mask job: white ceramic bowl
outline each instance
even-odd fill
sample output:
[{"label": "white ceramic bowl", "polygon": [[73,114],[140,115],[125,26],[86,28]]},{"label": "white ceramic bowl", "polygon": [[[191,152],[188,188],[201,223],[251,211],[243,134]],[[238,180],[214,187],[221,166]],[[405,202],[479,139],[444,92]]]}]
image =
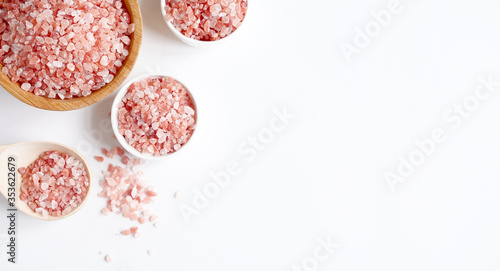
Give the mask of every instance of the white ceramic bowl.
[{"label": "white ceramic bowl", "polygon": [[174,154],[178,152],[186,146],[195,134],[196,128],[188,141],[178,150],[165,155],[159,156],[155,156],[148,154],[142,153],[131,146],[125,139],[121,134],[118,129],[118,120],[117,116],[118,110],[118,105],[128,91],[128,90],[132,83],[148,78],[155,78],[168,77],[172,78],[183,85],[187,90],[189,96],[193,104],[195,112],[195,125],[199,124],[198,123],[198,112],[196,103],[192,94],[185,84],[174,78],[167,75],[157,74],[149,74],[134,78],[129,81],[123,86],[119,90],[113,102],[111,110],[111,121],[113,130],[116,137],[119,142],[123,148],[133,155],[139,158],[150,160],[162,160],[169,157]]},{"label": "white ceramic bowl", "polygon": [[173,24],[167,19],[166,14],[166,9],[165,11],[166,4],[165,0],[160,0],[161,4],[161,9],[163,18],[165,22],[169,28],[174,34],[178,38],[185,43],[191,46],[198,48],[212,48],[224,44],[233,40],[239,36],[240,30],[243,26],[247,18],[248,14],[248,6],[247,11],[241,25],[237,29],[227,36],[221,39],[214,41],[202,41],[193,39],[185,36],[173,26]]}]

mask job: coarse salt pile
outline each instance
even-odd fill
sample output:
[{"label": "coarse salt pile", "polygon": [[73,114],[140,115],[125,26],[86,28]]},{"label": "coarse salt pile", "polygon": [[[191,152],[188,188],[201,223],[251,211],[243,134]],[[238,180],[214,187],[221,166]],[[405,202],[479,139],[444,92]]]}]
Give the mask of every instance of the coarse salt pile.
[{"label": "coarse salt pile", "polygon": [[[99,194],[99,196],[107,199],[107,206],[101,212],[106,215],[113,212],[116,214],[121,215],[133,221],[137,221],[142,225],[148,220],[152,221],[156,216],[151,214],[149,210],[145,209],[145,205],[149,204],[157,194],[141,177],[143,173],[137,170],[137,166],[143,162],[139,159],[130,160],[124,153],[123,149],[116,147],[109,151],[103,148],[103,152],[107,158],[113,158],[117,154],[122,158],[122,162],[127,166],[123,167],[109,164],[100,183],[102,190]],[[137,234],[137,227],[134,227],[130,230],[122,231],[122,235]],[[100,156],[99,160],[96,156],[96,161],[101,161]]]},{"label": "coarse salt pile", "polygon": [[179,82],[169,77],[151,77],[135,82],[131,85],[121,101],[118,105],[117,117],[118,121],[118,131],[125,139],[130,146],[142,153],[157,156],[165,155],[176,151],[188,141],[193,133],[196,126],[196,114],[194,104],[186,88]]},{"label": "coarse salt pile", "polygon": [[20,199],[28,204],[31,209],[37,213],[43,215],[59,216],[67,214],[76,208],[86,197],[89,185],[89,178],[82,162],[68,154],[55,151],[47,151],[40,155],[41,156],[26,168],[19,168],[19,172],[22,176],[21,190]]},{"label": "coarse salt pile", "polygon": [[213,41],[221,39],[229,35],[239,28],[246,14],[248,5],[247,0],[165,0],[166,6],[165,8],[167,19],[175,28],[185,36],[196,40],[207,41]]},{"label": "coarse salt pile", "polygon": [[111,82],[129,53],[130,35],[134,30],[134,26],[122,0],[4,0],[0,5],[0,63],[3,67],[1,71],[10,77],[12,82],[19,82],[22,89],[43,97],[65,99],[87,96]]}]

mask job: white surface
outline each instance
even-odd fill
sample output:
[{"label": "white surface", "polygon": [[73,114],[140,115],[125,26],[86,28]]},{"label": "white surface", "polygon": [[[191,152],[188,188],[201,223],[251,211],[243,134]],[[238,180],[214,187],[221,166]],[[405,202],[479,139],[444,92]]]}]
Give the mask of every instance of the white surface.
[{"label": "white surface", "polygon": [[[146,164],[147,178],[160,194],[152,207],[165,226],[159,230],[148,224],[141,239],[124,238],[116,233],[133,224],[118,216],[102,216],[98,211],[106,204],[97,195],[100,186],[95,186],[88,203],[79,213],[63,221],[44,222],[19,214],[18,265],[7,264],[4,253],[0,254],[0,270],[81,270],[135,270],[244,271],[289,270],[314,253],[318,243],[315,239],[332,236],[341,246],[314,270],[500,270],[499,166],[500,136],[500,94],[492,95],[455,131],[443,120],[442,115],[473,92],[479,77],[491,74],[500,81],[500,29],[499,3],[495,1],[400,1],[403,9],[381,33],[349,63],[342,54],[338,44],[353,41],[356,26],[362,28],[372,20],[370,12],[384,9],[389,1],[274,1],[252,0],[252,12],[236,44],[209,50],[191,48],[176,39],[163,22],[158,1],[142,0],[141,6],[145,22],[144,43],[132,77],[158,69],[189,84],[201,113],[196,139],[174,159]],[[73,112],[47,112],[24,105],[2,90],[0,96],[2,113],[0,140],[2,144],[25,140],[48,140],[61,142],[84,152],[87,141],[93,144],[91,157],[103,147],[117,146],[109,127],[98,128],[107,123],[112,97],[88,108]],[[407,156],[415,147],[413,140],[426,138],[435,127],[446,130],[448,139],[393,193],[383,178],[384,171],[396,169],[398,156]],[[210,172],[222,170],[231,159],[240,162],[243,172],[188,225],[178,209],[193,198],[193,190],[210,182]],[[275,110],[285,107],[297,116],[250,163],[238,151],[238,145],[268,126]],[[6,231],[6,200],[0,199],[0,240]],[[115,261],[107,264],[99,251],[110,253]],[[105,165],[92,161],[95,177]],[[179,200],[172,197],[176,191],[182,192]],[[154,257],[146,252],[154,248]],[[100,140],[87,139],[92,134]]]}]

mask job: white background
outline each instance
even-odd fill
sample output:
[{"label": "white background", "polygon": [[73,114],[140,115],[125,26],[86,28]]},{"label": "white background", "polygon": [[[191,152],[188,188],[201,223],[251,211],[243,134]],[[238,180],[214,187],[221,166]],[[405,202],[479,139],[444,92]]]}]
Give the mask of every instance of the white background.
[{"label": "white background", "polygon": [[[100,148],[116,146],[112,133],[106,126],[113,95],[93,106],[72,112],[49,112],[30,107],[17,100],[5,91],[0,91],[1,129],[0,144],[32,140],[45,140],[63,143],[85,153],[92,166],[95,182],[89,201],[77,214],[61,221],[47,223],[18,213],[18,265],[8,264],[4,253],[0,254],[0,270],[93,270],[286,271],[311,256],[318,245],[317,238],[333,237],[339,245],[334,254],[311,270],[406,270],[500,270],[500,158],[500,93],[496,93],[481,103],[458,130],[442,119],[445,112],[472,94],[481,77],[489,75],[500,82],[500,2],[492,0],[460,1],[400,0],[401,12],[349,62],[339,47],[342,43],[353,44],[356,27],[363,28],[373,20],[371,13],[385,9],[389,1],[300,1],[250,0],[250,12],[240,36],[233,44],[209,50],[191,48],[177,40],[162,21],[159,1],[141,0],[140,4],[144,20],[144,37],[140,55],[131,77],[159,71],[180,79],[191,89],[198,105],[199,125],[190,145],[166,161],[149,163],[144,166],[146,177],[160,194],[151,206],[165,227],[142,226],[143,238],[121,237],[118,232],[135,224],[123,217],[100,215],[106,201],[98,197],[100,172],[106,165],[92,160]],[[210,181],[210,173],[221,170],[233,159],[241,163],[242,171],[189,225],[182,217],[179,206],[192,203],[194,189],[200,189]],[[446,130],[447,139],[393,193],[383,177],[386,171],[396,172],[399,157],[408,157],[416,148],[414,141],[427,138],[436,127]],[[237,150],[238,146],[268,126],[274,111],[285,108],[296,116],[250,163]],[[6,200],[0,197],[0,247],[6,248]],[[115,261],[106,264],[99,251],[111,254]],[[182,194],[178,200],[172,196],[177,190]],[[157,251],[153,257],[147,254],[149,248]]]}]

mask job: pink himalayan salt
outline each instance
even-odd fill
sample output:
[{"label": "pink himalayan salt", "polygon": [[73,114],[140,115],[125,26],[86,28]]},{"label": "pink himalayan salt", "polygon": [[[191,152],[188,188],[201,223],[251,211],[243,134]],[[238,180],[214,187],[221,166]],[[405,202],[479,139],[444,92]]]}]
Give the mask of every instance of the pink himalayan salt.
[{"label": "pink himalayan salt", "polygon": [[247,0],[182,0],[164,0],[166,4],[165,9],[167,18],[177,30],[185,36],[196,40],[207,41],[213,41],[221,39],[234,32],[241,24],[246,14],[248,4]]},{"label": "pink himalayan salt", "polygon": [[106,209],[108,213],[114,212],[132,220],[146,221],[146,217],[140,214],[144,211],[145,205],[151,202],[152,197],[156,196],[156,193],[151,188],[147,187],[146,181],[142,180],[139,175],[133,172],[128,168],[123,168],[119,166],[114,166],[110,163],[107,170],[104,173],[104,178],[100,183],[103,189],[99,194],[99,196],[107,199],[107,207],[103,209],[102,214]]},{"label": "pink himalayan salt", "polygon": [[33,211],[44,216],[59,216],[67,214],[76,208],[85,199],[89,185],[89,178],[82,162],[68,154],[55,151],[47,151],[40,155],[38,159],[36,160],[26,168],[19,168],[19,172],[22,176],[21,190],[20,199],[28,204]]},{"label": "pink himalayan salt", "polygon": [[125,150],[119,147],[113,147],[112,149],[108,151],[106,148],[101,148],[103,154],[107,157],[113,159],[115,155],[119,155],[120,157],[124,157],[125,153]]},{"label": "pink himalayan salt", "polygon": [[105,261],[109,263],[112,262],[113,259],[111,255],[106,255],[105,257]]},{"label": "pink himalayan salt", "polygon": [[132,227],[131,226],[130,231],[132,234],[137,234],[138,232],[138,227]]},{"label": "pink himalayan salt", "polygon": [[142,153],[157,156],[165,155],[176,151],[188,141],[193,133],[196,126],[196,114],[193,102],[190,97],[186,88],[179,82],[169,77],[162,77],[158,78],[148,78],[138,82],[134,82],[129,88],[122,100],[118,105],[118,130],[130,146]]},{"label": "pink himalayan salt", "polygon": [[105,159],[101,156],[94,156],[95,160],[99,162],[103,162],[104,160]]},{"label": "pink himalayan salt", "polygon": [[3,67],[1,72],[9,76],[12,82],[19,82],[22,89],[43,97],[65,99],[87,96],[103,87],[114,78],[127,56],[130,42],[129,35],[133,34],[134,28],[130,16],[121,0],[70,0],[62,1],[42,0],[32,1],[10,0],[0,2],[0,63]]}]

